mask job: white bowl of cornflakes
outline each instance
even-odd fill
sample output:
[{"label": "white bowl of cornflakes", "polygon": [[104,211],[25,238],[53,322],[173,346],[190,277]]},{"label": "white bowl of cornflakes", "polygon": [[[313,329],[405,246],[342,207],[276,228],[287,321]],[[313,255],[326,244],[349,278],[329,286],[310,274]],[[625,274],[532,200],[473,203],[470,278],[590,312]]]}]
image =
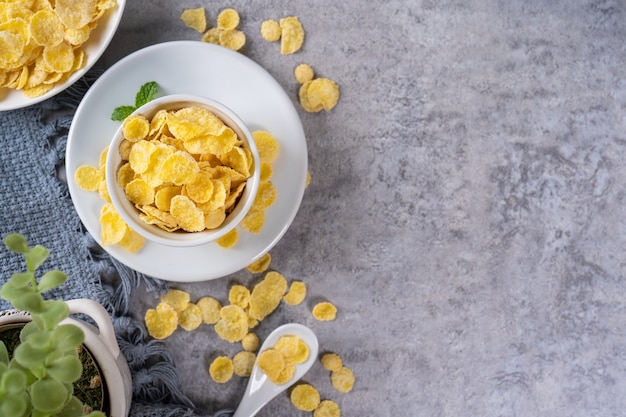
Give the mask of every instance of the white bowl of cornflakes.
[{"label": "white bowl of cornflakes", "polygon": [[126,118],[114,136],[108,149],[106,165],[106,182],[112,204],[129,227],[150,241],[169,246],[198,246],[217,240],[233,230],[245,216],[252,206],[259,186],[260,170],[259,156],[254,138],[247,126],[231,109],[213,99],[187,94],[176,94],[155,99],[136,110]]},{"label": "white bowl of cornflakes", "polygon": [[0,111],[11,110],[25,107],[38,103],[59,93],[81,78],[96,62],[105,51],[117,30],[125,7],[126,0],[86,0],[82,1],[68,0],[44,1],[16,0],[7,3],[0,2],[6,7],[0,8],[0,80]]}]

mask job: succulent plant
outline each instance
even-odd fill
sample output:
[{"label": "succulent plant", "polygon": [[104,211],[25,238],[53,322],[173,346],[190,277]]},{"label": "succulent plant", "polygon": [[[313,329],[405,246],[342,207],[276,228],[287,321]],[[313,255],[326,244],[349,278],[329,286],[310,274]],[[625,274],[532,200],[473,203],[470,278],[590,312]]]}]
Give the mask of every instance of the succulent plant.
[{"label": "succulent plant", "polygon": [[[62,300],[44,300],[42,293],[61,285],[68,279],[64,272],[56,270],[47,271],[38,279],[34,273],[48,257],[50,252],[44,247],[39,245],[30,248],[24,236],[18,234],[10,234],[3,240],[7,248],[22,255],[26,264],[27,271],[14,273],[0,290],[0,296],[12,304],[15,308],[29,313],[32,320],[24,326],[20,334],[20,341],[11,358],[4,343],[0,340],[0,415],[20,417],[63,417],[84,416],[83,404],[73,394],[73,384],[82,375],[82,366],[77,350],[84,340],[84,332],[75,325],[62,323],[69,315],[69,306]],[[97,411],[87,414],[91,417],[105,417],[102,412]]]}]

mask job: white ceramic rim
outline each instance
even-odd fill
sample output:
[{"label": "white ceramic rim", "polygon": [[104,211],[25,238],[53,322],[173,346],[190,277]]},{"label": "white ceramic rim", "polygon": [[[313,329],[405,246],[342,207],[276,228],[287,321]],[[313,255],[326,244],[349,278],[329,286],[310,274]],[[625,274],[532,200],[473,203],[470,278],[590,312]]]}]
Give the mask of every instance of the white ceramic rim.
[{"label": "white ceramic rim", "polygon": [[145,223],[138,216],[139,212],[126,197],[124,191],[117,182],[116,175],[117,170],[121,163],[121,159],[118,149],[123,138],[121,125],[118,129],[108,149],[106,167],[106,181],[112,203],[118,212],[130,227],[145,238],[151,241],[168,246],[188,247],[202,245],[219,239],[238,225],[252,206],[258,189],[260,178],[260,167],[258,150],[251,132],[238,115],[225,105],[215,100],[201,96],[186,94],[172,94],[155,99],[136,110],[132,114],[140,114],[150,119],[157,111],[163,109],[167,110],[178,109],[189,106],[200,106],[213,112],[227,125],[235,131],[244,144],[251,152],[253,160],[253,171],[235,208],[228,215],[221,226],[215,229],[198,232],[168,232],[155,225]]}]

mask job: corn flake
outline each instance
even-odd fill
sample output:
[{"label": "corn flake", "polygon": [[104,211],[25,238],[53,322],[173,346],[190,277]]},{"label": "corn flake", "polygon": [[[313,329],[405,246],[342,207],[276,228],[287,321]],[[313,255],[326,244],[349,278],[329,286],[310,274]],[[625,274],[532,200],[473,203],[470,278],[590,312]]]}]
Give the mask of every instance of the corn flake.
[{"label": "corn flake", "polygon": [[234,9],[229,8],[222,10],[219,14],[217,18],[217,27],[223,29],[235,29],[239,25],[240,19],[239,13]]},{"label": "corn flake", "polygon": [[187,308],[190,302],[190,295],[188,292],[176,289],[171,289],[160,297],[160,302],[170,305],[177,313],[181,312]]},{"label": "corn flake", "polygon": [[281,30],[280,26],[278,22],[270,19],[271,20],[266,20],[262,22],[261,27],[261,34],[264,39],[269,42],[274,42],[279,40],[281,36]]},{"label": "corn flake", "polygon": [[261,371],[265,373],[270,381],[274,381],[278,379],[282,371],[285,367],[285,359],[283,355],[278,351],[274,349],[270,348],[265,350],[258,355],[257,361],[257,365]]},{"label": "corn flake", "polygon": [[111,203],[107,203],[103,207],[100,214],[101,234],[102,245],[110,245],[118,243],[122,240],[126,232],[127,225]]},{"label": "corn flake", "polygon": [[[220,247],[225,248],[231,248],[235,246],[238,240],[238,232],[236,228],[233,228],[227,233],[221,237],[217,239],[217,243]],[[206,221],[204,224],[206,228]]]},{"label": "corn flake", "polygon": [[272,164],[278,156],[280,152],[280,144],[272,134],[266,131],[253,131],[252,134],[258,149],[259,158],[262,163]]},{"label": "corn flake", "polygon": [[294,16],[282,18],[279,23],[281,30],[281,43],[280,54],[285,55],[292,54],[298,51],[301,47],[304,41],[305,33],[301,24],[298,18]]},{"label": "corn flake", "polygon": [[128,226],[123,237],[119,243],[121,247],[125,250],[130,253],[137,253],[145,244],[145,238],[130,228]]},{"label": "corn flake", "polygon": [[275,271],[271,271],[266,274],[263,280],[256,285],[253,290],[250,297],[250,309],[248,314],[253,318],[257,320],[262,320],[277,308],[287,288],[287,282],[283,275]]},{"label": "corn flake", "polygon": [[232,361],[229,357],[225,356],[220,356],[214,359],[209,368],[209,372],[211,377],[215,382],[220,383],[225,383],[231,379],[234,371],[234,366]]},{"label": "corn flake", "polygon": [[355,382],[355,378],[353,372],[348,367],[342,366],[339,370],[331,371],[331,383],[334,388],[338,391],[344,393],[351,391],[353,387]]},{"label": "corn flake", "polygon": [[220,318],[220,311],[222,307],[221,303],[213,297],[207,297],[209,296],[199,299],[196,304],[199,308],[201,312],[203,322],[206,324],[215,324]]},{"label": "corn flake", "polygon": [[313,417],[340,417],[341,413],[340,412],[340,408],[338,404],[331,400],[322,400],[316,408],[313,413]]},{"label": "corn flake", "polygon": [[264,210],[257,209],[252,207],[241,222],[240,227],[244,230],[253,234],[259,234],[263,227],[265,219],[265,214]]},{"label": "corn flake", "polygon": [[327,78],[316,78],[301,85],[299,92],[300,105],[308,112],[318,112],[322,110],[328,111],[333,109],[336,105],[339,99],[339,88],[336,82]]},{"label": "corn flake", "polygon": [[144,318],[148,332],[153,337],[157,339],[164,339],[171,335],[176,329],[178,325],[178,315],[172,306],[166,303],[159,303],[155,309],[149,309],[147,310]]},{"label": "corn flake", "polygon": [[333,321],[336,317],[337,309],[332,303],[328,302],[320,302],[315,305],[312,312],[315,319],[322,321]]},{"label": "corn flake", "polygon": [[255,274],[264,272],[268,269],[271,262],[271,256],[269,252],[267,252],[258,259],[246,267],[249,272]]},{"label": "corn flake", "polygon": [[77,186],[83,190],[87,191],[92,192],[98,191],[100,184],[104,179],[103,172],[97,168],[93,166],[87,165],[82,165],[77,168],[74,174],[74,180]]},{"label": "corn flake", "polygon": [[201,33],[205,31],[207,26],[205,10],[202,6],[201,8],[189,9],[185,9],[182,13],[180,18],[185,24],[187,26]]},{"label": "corn flake", "polygon": [[275,203],[277,198],[278,194],[277,190],[274,185],[271,181],[268,181],[259,183],[258,191],[252,206],[257,209],[262,210],[268,208]]},{"label": "corn flake", "polygon": [[290,305],[297,305],[303,302],[306,296],[307,292],[305,283],[301,281],[295,281],[291,283],[288,293],[283,296],[283,300]]},{"label": "corn flake", "polygon": [[299,84],[303,84],[314,79],[314,71],[310,65],[303,63],[295,67],[294,74],[296,80]]},{"label": "corn flake", "polygon": [[324,368],[329,371],[337,371],[343,367],[342,359],[339,355],[335,353],[330,352],[323,355],[320,360]]},{"label": "corn flake", "polygon": [[144,116],[136,114],[128,116],[122,123],[122,132],[126,140],[128,140],[131,142],[137,142],[141,140],[146,138],[150,130],[150,123]]},{"label": "corn flake", "polygon": [[242,347],[245,351],[251,352],[255,352],[259,347],[260,342],[259,337],[254,333],[250,332],[244,336],[241,341]]},{"label": "corn flake", "polygon": [[316,388],[309,384],[299,384],[291,391],[290,398],[293,405],[300,410],[305,411],[311,411],[315,410],[320,403],[320,397],[319,393]]},{"label": "corn flake", "polygon": [[249,302],[250,298],[250,292],[248,288],[242,285],[232,285],[230,289],[228,298],[230,303],[238,306],[244,309],[248,307]]},{"label": "corn flake", "polygon": [[237,376],[244,377],[248,377],[250,376],[256,359],[256,355],[249,351],[239,351],[233,358],[234,372]]},{"label": "corn flake", "polygon": [[197,329],[203,321],[202,312],[200,308],[195,304],[189,303],[186,308],[178,313],[179,324],[184,330],[191,331]]},{"label": "corn flake", "polygon": [[219,337],[226,341],[233,343],[241,341],[248,332],[248,318],[245,312],[241,307],[234,305],[230,305],[223,307],[220,311],[220,318],[214,325],[215,330]]}]

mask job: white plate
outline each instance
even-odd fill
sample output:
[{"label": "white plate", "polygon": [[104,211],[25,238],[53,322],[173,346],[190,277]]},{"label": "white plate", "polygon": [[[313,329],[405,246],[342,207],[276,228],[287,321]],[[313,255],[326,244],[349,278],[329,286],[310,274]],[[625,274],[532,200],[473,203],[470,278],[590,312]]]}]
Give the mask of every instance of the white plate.
[{"label": "white plate", "polygon": [[69,131],[66,152],[66,166],[69,190],[78,214],[90,234],[100,243],[99,213],[103,203],[97,193],[86,192],[78,188],[73,180],[73,174],[78,166],[85,164],[97,166],[100,152],[106,147],[120,124],[111,120],[110,115],[115,107],[134,103],[134,97],[140,86],[149,81],[156,81],[159,86],[159,96],[177,93],[203,95],[221,102],[233,110],[248,126],[251,131],[264,130],[272,133],[280,143],[280,154],[274,163],[272,180],[278,192],[278,200],[266,210],[265,224],[260,234],[254,235],[239,229],[239,240],[234,248],[224,249],[213,243],[191,248],[176,248],[148,242],[139,253],[130,254],[116,245],[103,247],[106,251],[125,265],[150,276],[170,281],[187,282],[210,280],[224,276],[244,268],[274,246],[288,229],[300,205],[304,191],[307,168],[307,150],[305,136],[298,114],[289,97],[275,79],[256,63],[243,55],[219,46],[197,41],[178,41],[154,45],[131,54],[114,65],[97,80],[87,93],[78,107]]},{"label": "white plate", "polygon": [[101,17],[95,30],[91,33],[89,38],[83,46],[86,61],[83,68],[75,72],[64,82],[57,85],[45,94],[41,96],[33,98],[29,98],[23,95],[22,91],[6,88],[0,88],[0,111],[12,110],[25,107],[30,106],[45,100],[61,92],[73,84],[89,71],[101,56],[108,46],[118,27],[124,11],[126,0],[117,0],[117,6],[109,10]]}]

